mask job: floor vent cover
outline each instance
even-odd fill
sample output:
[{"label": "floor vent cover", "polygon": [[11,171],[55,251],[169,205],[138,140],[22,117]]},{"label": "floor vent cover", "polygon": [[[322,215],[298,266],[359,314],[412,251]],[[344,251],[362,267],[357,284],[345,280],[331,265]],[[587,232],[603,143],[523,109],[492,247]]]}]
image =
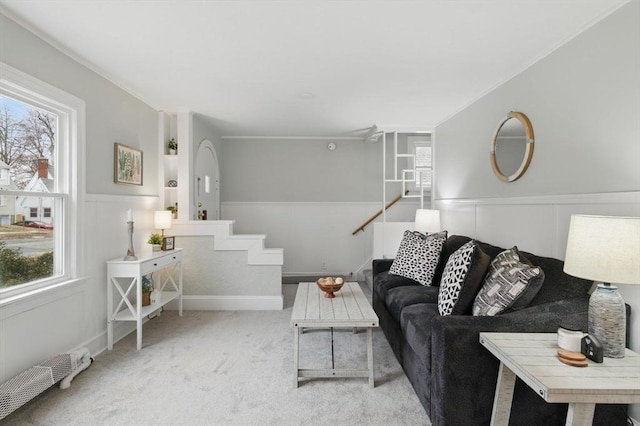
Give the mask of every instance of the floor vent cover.
[{"label": "floor vent cover", "polygon": [[78,351],[58,355],[28,369],[14,377],[0,386],[0,420],[5,417],[54,384],[61,381],[60,388],[68,388],[73,377],[90,365],[91,361],[88,350],[84,348]]}]

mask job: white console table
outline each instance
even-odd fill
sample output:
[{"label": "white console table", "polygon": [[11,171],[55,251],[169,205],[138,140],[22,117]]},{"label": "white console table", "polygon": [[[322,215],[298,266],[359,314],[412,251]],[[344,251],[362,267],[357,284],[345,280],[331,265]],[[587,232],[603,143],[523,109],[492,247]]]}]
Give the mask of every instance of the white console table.
[{"label": "white console table", "polygon": [[[182,295],[183,289],[182,248],[169,251],[154,252],[150,255],[145,255],[137,260],[126,261],[121,258],[112,260],[107,262],[107,284],[108,292],[107,301],[108,349],[111,350],[113,346],[113,327],[115,321],[135,321],[137,329],[137,349],[140,350],[142,345],[142,319],[146,316],[151,314],[173,300],[178,299],[179,313],[182,317],[183,301]],[[147,306],[142,307],[142,277],[158,271],[155,281],[155,289],[160,292],[159,300]],[[118,299],[114,301],[114,288]]]}]

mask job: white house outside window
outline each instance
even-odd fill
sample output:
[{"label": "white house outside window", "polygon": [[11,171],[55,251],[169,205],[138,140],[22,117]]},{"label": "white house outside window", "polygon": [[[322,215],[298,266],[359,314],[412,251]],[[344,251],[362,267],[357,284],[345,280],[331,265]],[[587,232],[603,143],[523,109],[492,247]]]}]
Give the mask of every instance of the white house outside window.
[{"label": "white house outside window", "polygon": [[0,163],[8,172],[8,185],[0,187],[0,196],[8,201],[0,208],[0,217],[10,218],[2,221],[3,232],[0,236],[0,304],[5,299],[37,290],[71,281],[79,276],[80,240],[75,225],[79,216],[81,192],[78,159],[84,148],[84,103],[75,97],[0,62]]}]

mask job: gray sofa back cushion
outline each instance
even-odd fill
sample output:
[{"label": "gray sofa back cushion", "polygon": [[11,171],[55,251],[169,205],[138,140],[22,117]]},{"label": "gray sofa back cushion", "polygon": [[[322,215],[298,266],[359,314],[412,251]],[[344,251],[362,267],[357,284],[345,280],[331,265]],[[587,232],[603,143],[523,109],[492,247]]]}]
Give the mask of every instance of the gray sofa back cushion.
[{"label": "gray sofa back cushion", "polygon": [[[564,262],[557,259],[535,255],[525,251],[520,252],[535,266],[539,266],[545,272],[545,279],[540,290],[527,306],[534,306],[558,300],[577,297],[588,298],[590,289],[593,283],[590,281],[574,277],[564,273],[563,268]],[[441,256],[433,277],[433,285],[439,286],[443,270],[450,255],[472,238],[465,236],[453,235],[448,238],[443,247]],[[505,249],[484,242],[480,242],[480,247],[492,260]]]}]

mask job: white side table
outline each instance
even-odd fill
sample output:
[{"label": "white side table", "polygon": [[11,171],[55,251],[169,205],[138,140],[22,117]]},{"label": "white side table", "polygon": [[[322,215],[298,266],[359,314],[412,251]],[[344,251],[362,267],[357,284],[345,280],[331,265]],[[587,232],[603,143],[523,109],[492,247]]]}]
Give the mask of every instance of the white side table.
[{"label": "white side table", "polygon": [[[135,321],[137,328],[137,349],[140,350],[142,345],[142,319],[146,316],[151,314],[173,300],[178,299],[179,313],[182,317],[183,300],[182,296],[183,286],[182,249],[175,249],[170,251],[154,252],[135,261],[125,261],[121,258],[112,260],[107,262],[107,287],[108,291],[107,300],[108,349],[111,350],[113,346],[113,326],[115,321]],[[142,276],[155,272],[159,272],[159,285],[156,285],[156,290],[160,291],[159,300],[147,306],[142,307]],[[114,308],[114,289],[117,297]]]},{"label": "white side table", "polygon": [[501,361],[491,421],[491,425],[508,425],[516,375],[548,403],[569,403],[566,425],[585,425],[592,424],[596,404],[623,404],[640,403],[640,355],[626,348],[625,358],[604,358],[604,363],[596,363],[590,360],[587,367],[575,367],[564,364],[557,358],[557,333],[480,333],[480,343]]}]

